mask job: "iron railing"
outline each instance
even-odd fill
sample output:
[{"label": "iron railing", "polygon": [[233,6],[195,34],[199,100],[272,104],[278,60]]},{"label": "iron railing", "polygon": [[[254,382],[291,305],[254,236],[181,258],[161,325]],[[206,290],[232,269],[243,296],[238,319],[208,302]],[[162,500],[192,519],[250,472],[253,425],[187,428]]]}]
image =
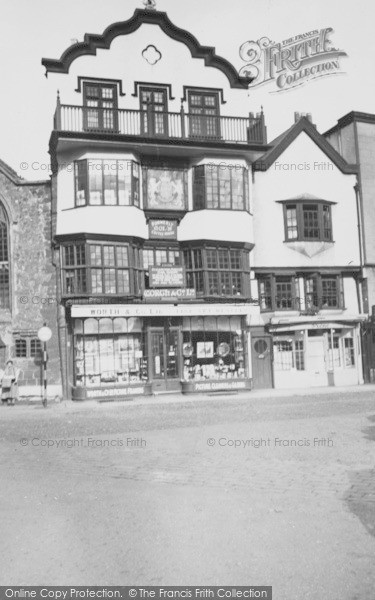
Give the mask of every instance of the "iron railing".
[{"label": "iron railing", "polygon": [[179,112],[157,112],[152,110],[114,109],[68,105],[57,103],[54,118],[54,130],[81,133],[102,133],[148,138],[153,139],[158,138],[225,143],[252,144],[266,144],[266,131],[263,112],[256,115],[250,113],[248,118],[227,116],[213,116],[185,113],[183,109]]}]

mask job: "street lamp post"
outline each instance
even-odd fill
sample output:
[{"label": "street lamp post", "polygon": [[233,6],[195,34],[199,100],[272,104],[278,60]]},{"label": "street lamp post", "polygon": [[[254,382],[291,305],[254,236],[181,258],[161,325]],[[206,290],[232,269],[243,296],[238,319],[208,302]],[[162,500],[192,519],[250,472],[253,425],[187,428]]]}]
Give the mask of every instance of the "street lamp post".
[{"label": "street lamp post", "polygon": [[44,323],[43,327],[39,329],[38,333],[38,337],[41,342],[43,342],[43,398],[42,402],[44,407],[47,407],[47,342],[52,338],[52,332],[50,328]]}]

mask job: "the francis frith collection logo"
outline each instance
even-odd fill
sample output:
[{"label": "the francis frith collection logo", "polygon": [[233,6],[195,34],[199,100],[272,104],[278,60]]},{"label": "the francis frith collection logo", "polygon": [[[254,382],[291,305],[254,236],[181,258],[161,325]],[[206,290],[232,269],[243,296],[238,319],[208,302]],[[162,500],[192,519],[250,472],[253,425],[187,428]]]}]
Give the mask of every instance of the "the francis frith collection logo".
[{"label": "the francis frith collection logo", "polygon": [[246,63],[240,70],[240,75],[255,78],[249,87],[256,87],[268,83],[275,82],[277,88],[274,92],[279,92],[289,90],[316,78],[340,73],[339,57],[347,56],[346,52],[333,47],[330,36],[333,32],[333,28],[324,28],[295,36],[278,43],[273,42],[267,37],[263,37],[257,41],[248,41],[242,44],[239,51],[241,59]]}]

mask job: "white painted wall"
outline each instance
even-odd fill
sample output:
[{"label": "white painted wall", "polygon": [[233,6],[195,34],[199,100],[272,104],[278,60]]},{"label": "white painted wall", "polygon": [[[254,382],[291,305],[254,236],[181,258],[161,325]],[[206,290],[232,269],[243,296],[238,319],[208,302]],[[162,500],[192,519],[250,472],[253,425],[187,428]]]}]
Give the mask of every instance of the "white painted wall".
[{"label": "white painted wall", "polygon": [[[82,94],[75,92],[78,76],[86,76],[122,80],[125,97],[119,97],[119,108],[139,109],[139,98],[132,97],[135,81],[173,84],[172,93],[175,99],[169,101],[169,111],[178,112],[181,106],[181,99],[184,85],[223,88],[225,104],[221,106],[222,115],[248,116],[248,111],[254,111],[247,89],[231,89],[227,77],[219,69],[204,66],[204,59],[193,59],[189,50],[183,43],[170,39],[157,25],[143,24],[138,30],[129,35],[123,35],[114,39],[109,50],[98,49],[96,56],[81,56],[71,63],[69,74],[49,73],[48,75],[51,104],[51,116],[54,109],[56,90],[60,90],[61,102],[65,104],[82,105]],[[142,51],[152,43],[162,54],[161,60],[154,65],[150,65],[142,56]]]},{"label": "white painted wall", "polygon": [[[255,181],[253,191],[254,233],[255,239],[254,258],[256,267],[318,267],[359,266],[359,249],[355,192],[353,188],[356,182],[355,175],[343,174],[318,147],[306,133],[302,132],[267,171],[254,173]],[[332,206],[333,237],[334,242],[327,250],[310,258],[292,249],[292,243],[285,243],[283,208],[277,201],[291,198],[306,193],[337,203]],[[333,167],[321,171],[316,167],[320,163],[329,163]],[[302,165],[297,170],[293,165]]]}]

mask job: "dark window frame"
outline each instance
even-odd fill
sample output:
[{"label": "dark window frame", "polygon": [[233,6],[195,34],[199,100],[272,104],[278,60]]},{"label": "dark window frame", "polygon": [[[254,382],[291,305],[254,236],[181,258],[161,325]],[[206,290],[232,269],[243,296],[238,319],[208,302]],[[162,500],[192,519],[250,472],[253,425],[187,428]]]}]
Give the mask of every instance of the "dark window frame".
[{"label": "dark window frame", "polygon": [[[309,200],[296,200],[283,202],[284,233],[286,242],[307,241],[318,241],[333,242],[332,207],[334,203],[325,201]],[[317,212],[317,225],[306,226],[306,217],[309,209],[311,214],[313,210]],[[296,226],[288,227],[288,210],[296,210]],[[317,230],[317,235],[306,235],[306,229]],[[297,229],[297,236],[293,237],[290,233],[289,229]],[[326,227],[325,213],[328,217],[329,227]]]},{"label": "dark window frame", "polygon": [[[14,356],[19,359],[24,359],[41,358],[43,349],[42,343],[39,339],[36,334],[25,335],[21,333],[13,332],[14,350]],[[22,353],[20,351],[22,347]]]},{"label": "dark window frame", "polygon": [[[106,206],[104,207],[119,206],[124,207],[133,206],[140,209],[140,204],[141,166],[137,161],[121,159],[116,159],[106,158],[104,159],[96,158],[90,159],[82,159],[74,161],[74,194],[75,208],[80,208],[86,206]],[[115,196],[116,202],[112,204],[105,203],[105,174],[106,176],[105,162],[116,162],[116,192]],[[90,163],[102,162],[99,170],[101,173],[101,200],[100,204],[90,202]],[[120,204],[119,189],[119,173],[124,170],[119,167],[120,163],[126,165],[126,169],[130,169],[130,204]],[[78,190],[84,189],[85,197],[83,204],[78,198]],[[84,187],[79,187],[81,174],[84,181]],[[134,168],[138,171],[138,176],[135,175]],[[82,168],[82,174],[79,173]]]},{"label": "dark window frame", "polygon": [[[207,243],[208,244],[184,247],[184,261],[186,273],[187,287],[195,287],[198,297],[221,298],[239,298],[243,299],[250,298],[250,266],[249,257],[250,251],[246,249],[227,245]],[[238,252],[239,256],[240,264],[239,268],[234,267],[231,252]],[[220,266],[220,261],[224,257],[224,252],[227,256],[227,266]],[[209,253],[215,257],[216,267],[209,260]],[[209,288],[217,280],[217,292],[213,291]],[[231,292],[223,293],[224,289],[229,286]],[[238,282],[240,286],[240,292],[238,292]],[[197,256],[201,257],[197,263]],[[191,281],[193,285],[188,285]]]},{"label": "dark window frame", "polygon": [[[218,165],[205,164],[195,166],[193,170],[193,210],[227,210],[243,212],[243,211],[250,212],[249,201],[249,173],[247,167],[241,167],[239,170],[235,164],[233,167]],[[230,206],[220,206],[221,201],[220,186],[220,173],[223,173],[227,169],[231,175],[229,180],[230,182]],[[233,189],[234,185],[233,178],[233,173],[242,171],[243,204],[242,208],[233,207]],[[208,206],[208,200],[207,187],[210,182],[212,186],[213,179],[210,180],[207,174],[211,174],[216,173],[217,189],[217,206]]]},{"label": "dark window frame", "polygon": [[[104,79],[100,81],[84,81],[82,86],[83,92],[83,127],[84,131],[107,132],[118,132],[118,87],[116,83],[106,82]],[[109,88],[113,91],[112,99],[113,101],[113,106],[109,107],[103,106],[103,103],[112,101],[111,99],[103,97],[102,89]],[[97,126],[89,126],[90,111],[96,111]],[[110,127],[105,126],[105,122],[106,112],[111,113],[112,123]],[[89,88],[97,88],[99,92],[97,96],[88,93]],[[99,106],[89,106],[89,101],[97,101]]]},{"label": "dark window frame", "polygon": [[[343,286],[343,275],[335,273],[277,273],[257,274],[258,290],[258,295],[261,312],[270,312],[288,310],[296,310],[300,311],[340,309],[345,309]],[[336,291],[335,296],[336,300],[334,304],[326,301],[331,295],[323,291],[323,282],[331,280],[336,282]],[[291,292],[287,297],[277,293],[277,285],[284,278],[290,280]],[[299,280],[302,276],[304,292],[303,291],[304,309],[302,299],[299,295]],[[310,292],[308,282],[310,280],[314,282],[315,288]],[[264,292],[261,290],[267,288],[268,291]],[[309,296],[312,296],[312,301],[309,301]]]},{"label": "dark window frame", "polygon": [[[64,297],[71,296],[98,296],[127,297],[138,296],[143,293],[143,272],[142,259],[140,253],[140,246],[130,242],[121,242],[108,240],[84,240],[86,241],[68,242],[61,245],[61,276],[62,294]],[[106,290],[106,275],[112,275],[105,272],[107,271],[115,271],[115,287],[116,291],[110,291],[110,287]],[[100,271],[101,291],[93,291],[93,271]],[[128,291],[121,290],[121,282],[119,272],[127,270],[128,276]],[[113,248],[114,264],[105,264],[105,247]],[[127,265],[119,263],[119,253],[116,248],[127,249]],[[83,245],[85,261],[84,264],[77,264],[77,252],[76,248]],[[99,264],[94,262],[91,247],[100,247],[100,259]],[[65,259],[67,253],[67,249],[73,248],[73,253],[75,261],[73,265],[68,264]],[[80,281],[75,271],[83,270],[85,274],[81,281],[85,280],[85,286],[83,290],[79,286]],[[68,288],[66,274],[70,271],[74,271],[73,276],[73,288]]]}]

